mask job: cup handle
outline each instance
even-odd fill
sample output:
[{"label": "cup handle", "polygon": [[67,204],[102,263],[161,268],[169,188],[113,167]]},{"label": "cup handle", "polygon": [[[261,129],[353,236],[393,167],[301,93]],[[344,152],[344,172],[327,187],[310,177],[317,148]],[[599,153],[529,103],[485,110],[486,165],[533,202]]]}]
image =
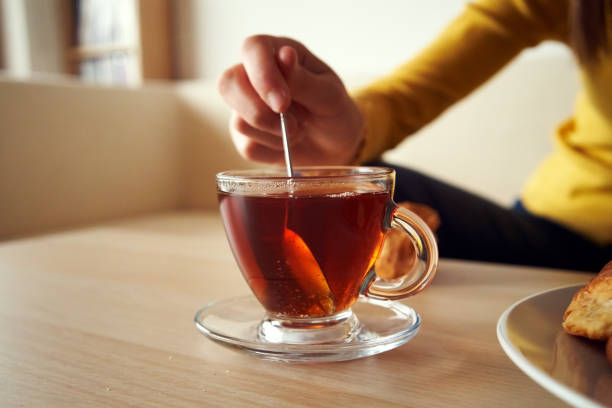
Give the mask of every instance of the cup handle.
[{"label": "cup handle", "polygon": [[438,262],[438,250],[435,237],[430,229],[420,217],[408,210],[393,204],[392,210],[387,213],[386,224],[391,228],[396,228],[408,235],[414,246],[416,255],[416,261],[412,270],[408,271],[399,278],[388,282],[377,277],[364,293],[368,298],[393,300],[402,299],[417,294],[426,288],[431,282],[436,273]]}]

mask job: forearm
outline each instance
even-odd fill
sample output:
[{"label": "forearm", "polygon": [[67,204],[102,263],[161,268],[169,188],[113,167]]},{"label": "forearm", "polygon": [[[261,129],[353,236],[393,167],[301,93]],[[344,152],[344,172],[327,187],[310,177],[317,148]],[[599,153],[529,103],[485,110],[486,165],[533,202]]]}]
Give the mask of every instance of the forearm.
[{"label": "forearm", "polygon": [[554,38],[562,29],[554,26],[563,13],[562,0],[552,5],[551,0],[542,0],[547,7],[541,15],[534,14],[542,10],[520,9],[525,0],[505,1],[494,1],[488,0],[468,5],[462,14],[453,21],[428,48],[388,76],[352,94],[364,117],[365,127],[365,141],[356,161],[361,162],[374,158],[401,142],[406,136],[413,133],[434,119],[450,106],[471,92],[491,77],[526,47],[532,46],[547,38]]}]

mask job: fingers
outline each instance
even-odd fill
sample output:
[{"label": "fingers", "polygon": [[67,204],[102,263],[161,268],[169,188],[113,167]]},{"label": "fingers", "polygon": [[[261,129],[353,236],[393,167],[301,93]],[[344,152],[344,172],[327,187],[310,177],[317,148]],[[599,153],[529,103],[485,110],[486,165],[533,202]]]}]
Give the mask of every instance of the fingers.
[{"label": "fingers", "polygon": [[249,124],[253,127],[266,132],[274,134],[281,135],[280,123],[277,114],[273,112],[259,96],[251,84],[244,68],[244,66],[239,64],[225,71],[221,77],[218,84],[219,91],[226,102],[235,112]]},{"label": "fingers", "polygon": [[[230,134],[235,145],[240,154],[247,159],[266,163],[279,164],[284,161],[280,122],[279,116],[270,109],[261,99],[252,86],[242,65],[236,65],[225,72],[219,80],[218,87],[223,99],[234,109],[230,121]],[[294,108],[287,110],[286,121],[287,129],[290,135],[292,143],[299,141]]]},{"label": "fingers", "polygon": [[269,133],[253,127],[247,121],[242,118],[234,111],[230,119],[230,129],[235,133],[250,139],[254,142],[262,145],[277,151],[283,151],[283,147],[282,138],[278,135]]},{"label": "fingers", "polygon": [[249,79],[258,95],[274,112],[279,113],[285,111],[289,106],[291,102],[289,89],[277,62],[277,39],[268,36],[258,35],[247,38],[244,42],[242,49],[242,60]]},{"label": "fingers", "polygon": [[293,47],[289,46],[283,46],[278,50],[277,57],[278,65],[282,73],[285,78],[290,76],[292,71],[298,63],[298,56],[297,52]]},{"label": "fingers", "polygon": [[317,73],[310,70],[300,64],[299,57],[296,50],[290,46],[282,46],[278,52],[278,64],[287,82],[293,100],[299,103],[313,113],[319,115],[331,115],[336,113],[343,100],[345,100],[346,91],[340,79],[330,70]]},{"label": "fingers", "polygon": [[287,114],[287,126],[291,144],[296,144],[296,157],[301,152],[308,162],[322,158],[311,152],[317,149],[324,152],[337,150],[336,141],[330,140],[332,147],[328,149],[324,138],[320,137],[329,125],[350,117],[352,102],[338,76],[325,64],[299,43],[291,39],[266,36],[253,36],[244,41],[242,53],[243,64],[235,65],[223,73],[218,84],[219,92],[235,113],[230,123],[230,131],[233,141],[241,155],[250,160],[281,164],[284,159],[282,148],[281,129],[278,113],[283,112]]},{"label": "fingers", "polygon": [[397,205],[411,211],[420,217],[428,226],[434,233],[437,230],[441,223],[440,217],[437,211],[427,205],[419,203],[411,202],[402,202]]},{"label": "fingers", "polygon": [[234,128],[230,128],[230,132],[233,142],[241,156],[248,160],[272,164],[280,164],[284,162],[284,156],[283,151],[272,148],[259,143],[253,139],[246,136],[240,133]]},{"label": "fingers", "polygon": [[242,52],[243,65],[248,79],[256,93],[272,111],[278,113],[286,111],[293,100],[298,102],[314,113],[323,115],[335,113],[339,103],[346,99],[346,92],[340,79],[329,67],[315,56],[301,44],[288,38],[281,38],[262,35],[258,35],[247,38],[243,43]]},{"label": "fingers", "polygon": [[[230,121],[230,132],[233,141],[240,154],[244,157],[251,160],[262,161],[269,163],[277,163],[284,160],[283,145],[281,136],[265,132],[255,128],[250,125],[235,112],[233,112]],[[294,132],[290,137],[290,145],[299,144],[302,138],[300,133]],[[294,116],[290,113],[286,117],[287,127],[296,128]]]}]

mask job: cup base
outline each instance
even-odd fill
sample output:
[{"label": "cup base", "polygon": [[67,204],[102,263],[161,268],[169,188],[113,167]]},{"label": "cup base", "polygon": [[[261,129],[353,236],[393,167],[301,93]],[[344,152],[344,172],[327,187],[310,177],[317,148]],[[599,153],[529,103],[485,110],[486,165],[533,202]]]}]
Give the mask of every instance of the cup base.
[{"label": "cup base", "polygon": [[245,351],[263,359],[291,362],[317,362],[350,360],[370,356],[396,348],[412,339],[418,331],[421,321],[420,317],[412,308],[397,302],[376,300],[360,297],[350,310],[320,322],[320,326],[312,325],[313,321],[296,322],[269,316],[253,296],[246,296],[211,303],[198,311],[195,317],[195,323],[198,330],[208,337],[223,345]]},{"label": "cup base", "polygon": [[308,319],[291,319],[283,318],[267,315],[260,324],[258,328],[258,336],[261,341],[278,344],[340,344],[350,342],[359,331],[360,327],[359,321],[354,313],[350,309],[336,315],[322,318]]}]

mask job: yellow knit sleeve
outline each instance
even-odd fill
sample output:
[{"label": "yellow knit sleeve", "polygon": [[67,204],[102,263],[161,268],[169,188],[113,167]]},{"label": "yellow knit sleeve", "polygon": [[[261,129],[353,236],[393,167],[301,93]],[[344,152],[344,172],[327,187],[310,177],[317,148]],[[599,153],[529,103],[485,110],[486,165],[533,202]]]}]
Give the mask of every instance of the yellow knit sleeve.
[{"label": "yellow knit sleeve", "polygon": [[359,163],[376,158],[386,150],[394,147],[406,137],[434,119],[447,108],[483,83],[498,71],[523,49],[537,44],[546,39],[567,41],[567,0],[480,0],[468,4],[460,15],[448,25],[433,43],[413,59],[400,67],[392,73],[367,87],[352,94],[365,119],[365,140],[355,162]]}]

